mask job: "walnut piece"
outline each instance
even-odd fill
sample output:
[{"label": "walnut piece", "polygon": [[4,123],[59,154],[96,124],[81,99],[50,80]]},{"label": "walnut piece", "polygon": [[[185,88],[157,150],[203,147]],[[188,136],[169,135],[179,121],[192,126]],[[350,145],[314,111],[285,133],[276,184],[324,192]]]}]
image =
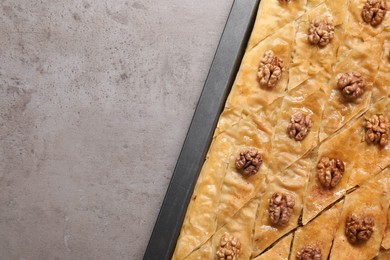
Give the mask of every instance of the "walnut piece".
[{"label": "walnut piece", "polygon": [[319,180],[321,184],[324,188],[331,189],[335,187],[340,181],[342,178],[345,169],[343,161],[339,159],[335,158],[322,157],[318,163],[317,166],[317,171]]},{"label": "walnut piece", "polygon": [[236,238],[226,233],[221,237],[219,246],[216,253],[217,259],[222,260],[228,260],[226,259],[232,260],[236,259],[240,252],[241,245],[240,241]]},{"label": "walnut piece", "polygon": [[308,134],[313,123],[310,117],[310,115],[304,115],[304,114],[300,112],[296,112],[291,118],[290,123],[288,126],[287,130],[289,137],[294,139],[297,141],[302,141]]},{"label": "walnut piece", "polygon": [[334,26],[330,22],[323,20],[316,19],[310,23],[308,38],[309,42],[313,45],[317,45],[320,47],[324,47],[330,43],[330,42],[334,37]]},{"label": "walnut piece", "polygon": [[345,233],[349,241],[354,244],[357,243],[361,243],[367,241],[371,236],[374,230],[374,220],[370,217],[366,216],[362,218],[358,218],[356,215],[352,214],[348,216],[346,221],[345,228]]},{"label": "walnut piece", "polygon": [[378,144],[382,146],[386,146],[388,144],[388,140],[390,135],[390,126],[389,119],[380,114],[376,114],[365,120],[367,121],[365,126],[366,130],[365,138],[366,137],[366,142],[371,143]]},{"label": "walnut piece", "polygon": [[348,100],[354,100],[363,95],[364,92],[366,87],[366,84],[363,78],[360,73],[356,72],[349,72],[340,75],[338,81],[337,85],[338,87],[341,91],[343,96]]},{"label": "walnut piece", "polygon": [[371,24],[372,26],[376,26],[382,23],[382,21],[383,21],[387,11],[387,7],[386,0],[367,0],[367,1],[364,6],[361,14],[364,21],[367,23]]},{"label": "walnut piece", "polygon": [[251,149],[240,152],[240,154],[235,163],[237,169],[242,170],[240,171],[244,174],[243,175],[249,176],[257,173],[263,161],[262,156],[259,152],[259,151],[253,148]]},{"label": "walnut piece", "polygon": [[269,51],[265,52],[264,56],[262,59],[259,67],[258,76],[260,80],[260,85],[264,87],[272,88],[276,86],[281,77],[284,70],[283,65],[283,61],[274,55],[273,51],[269,50]]},{"label": "walnut piece", "polygon": [[297,255],[296,259],[299,260],[322,260],[322,256],[321,249],[317,246],[307,245],[301,249],[302,250],[298,252]]},{"label": "walnut piece", "polygon": [[294,198],[288,195],[276,192],[272,196],[269,201],[269,217],[271,221],[273,224],[282,226],[287,224],[293,212],[294,206],[295,206],[295,202]]}]

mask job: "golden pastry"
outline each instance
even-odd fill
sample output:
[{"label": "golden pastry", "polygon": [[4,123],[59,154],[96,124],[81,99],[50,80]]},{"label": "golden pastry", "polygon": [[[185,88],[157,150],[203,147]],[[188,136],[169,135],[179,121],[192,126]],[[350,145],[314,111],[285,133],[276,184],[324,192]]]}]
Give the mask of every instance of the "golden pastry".
[{"label": "golden pastry", "polygon": [[389,0],[261,0],[258,16],[238,73],[216,127],[213,138],[188,208],[172,259],[328,259],[385,259],[389,258],[390,242],[390,28]]}]

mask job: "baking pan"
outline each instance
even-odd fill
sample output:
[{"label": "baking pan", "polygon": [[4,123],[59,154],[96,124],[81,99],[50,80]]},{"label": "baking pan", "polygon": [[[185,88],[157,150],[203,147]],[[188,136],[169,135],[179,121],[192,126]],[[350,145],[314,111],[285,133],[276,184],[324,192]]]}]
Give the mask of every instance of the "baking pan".
[{"label": "baking pan", "polygon": [[198,177],[210,144],[216,125],[234,81],[243,57],[250,34],[252,30],[260,0],[235,0],[233,4],[215,55],[199,100],[188,132],[175,168],[155,225],[144,256],[144,260],[155,259],[171,259],[180,232],[184,217]]}]

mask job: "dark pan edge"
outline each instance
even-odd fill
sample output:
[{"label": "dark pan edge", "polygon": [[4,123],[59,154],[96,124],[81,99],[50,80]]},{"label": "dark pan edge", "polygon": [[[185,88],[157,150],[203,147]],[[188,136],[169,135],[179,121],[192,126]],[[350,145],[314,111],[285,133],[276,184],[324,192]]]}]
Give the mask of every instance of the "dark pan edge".
[{"label": "dark pan edge", "polygon": [[235,0],[233,4],[215,55],[184,143],[174,171],[161,208],[144,256],[144,260],[155,259],[171,259],[179,235],[186,211],[212,138],[216,125],[234,81],[243,57],[250,34],[252,30],[260,0]]}]

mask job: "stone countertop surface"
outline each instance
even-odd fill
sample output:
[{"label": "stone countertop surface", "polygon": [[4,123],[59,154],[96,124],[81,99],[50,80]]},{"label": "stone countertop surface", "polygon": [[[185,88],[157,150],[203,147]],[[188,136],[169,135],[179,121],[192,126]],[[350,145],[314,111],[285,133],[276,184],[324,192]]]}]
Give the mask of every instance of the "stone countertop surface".
[{"label": "stone countertop surface", "polygon": [[0,259],[34,260],[59,259],[141,259],[143,255],[199,97],[233,0],[50,0],[0,0],[0,210]]}]

